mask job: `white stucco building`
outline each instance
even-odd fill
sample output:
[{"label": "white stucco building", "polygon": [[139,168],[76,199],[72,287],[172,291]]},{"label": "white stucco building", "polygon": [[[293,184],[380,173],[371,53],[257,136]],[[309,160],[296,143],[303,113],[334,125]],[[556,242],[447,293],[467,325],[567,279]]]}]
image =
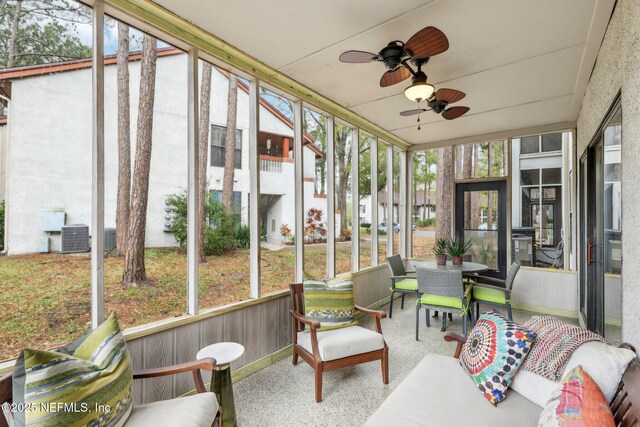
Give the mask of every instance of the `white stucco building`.
[{"label": "white stucco building", "polygon": [[[43,231],[43,221],[51,211],[64,212],[65,224],[91,224],[91,84],[91,60],[85,60],[1,71],[0,78],[9,81],[11,97],[5,125],[0,126],[1,156],[0,169],[1,199],[6,199],[6,221],[5,248],[10,255],[39,252],[48,238],[52,252],[60,250],[60,233]],[[146,235],[146,247],[176,246],[174,236],[166,230],[169,223],[165,202],[168,195],[178,192],[187,187],[187,55],[174,49],[160,50],[157,61],[152,148]],[[259,144],[261,183],[261,217],[269,241],[281,242],[280,225],[287,224],[294,229],[294,204],[293,126],[291,122],[267,101],[261,98]],[[118,165],[117,144],[117,91],[115,58],[107,57],[105,71],[105,227],[115,227]],[[216,199],[222,189],[224,158],[224,136],[227,114],[228,76],[214,67],[212,79],[210,144],[207,176],[209,188]],[[234,183],[234,199],[245,222],[248,218],[249,188],[249,98],[247,88],[240,81],[238,90],[236,164]],[[315,159],[324,155],[305,135],[304,160],[305,211],[314,206],[326,213],[326,197],[314,195]],[[139,55],[132,54],[129,67],[130,77],[132,164],[135,157],[135,147],[140,69]]]}]

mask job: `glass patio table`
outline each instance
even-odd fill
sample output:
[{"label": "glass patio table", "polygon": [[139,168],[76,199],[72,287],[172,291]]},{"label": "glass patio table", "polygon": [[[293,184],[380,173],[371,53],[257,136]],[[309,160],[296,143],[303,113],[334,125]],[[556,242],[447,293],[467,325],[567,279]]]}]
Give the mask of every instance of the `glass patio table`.
[{"label": "glass patio table", "polygon": [[446,265],[437,265],[436,260],[413,260],[413,266],[423,268],[443,270],[451,271],[460,270],[464,274],[470,274],[482,272],[487,270],[490,268],[488,266],[483,264],[470,262],[463,262],[462,265],[453,265],[451,261],[447,261]]}]

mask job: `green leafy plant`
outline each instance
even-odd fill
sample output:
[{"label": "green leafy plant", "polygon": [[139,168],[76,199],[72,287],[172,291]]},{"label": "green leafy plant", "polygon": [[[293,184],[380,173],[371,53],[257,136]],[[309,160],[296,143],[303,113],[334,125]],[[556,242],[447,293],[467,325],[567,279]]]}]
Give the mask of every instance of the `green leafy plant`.
[{"label": "green leafy plant", "polygon": [[250,228],[249,226],[241,224],[237,226],[235,233],[235,239],[236,247],[239,248],[245,249],[250,247]]},{"label": "green leafy plant", "polygon": [[443,238],[439,238],[435,243],[435,247],[434,245],[433,251],[435,255],[446,255],[447,253],[447,240]]},{"label": "green leafy plant", "polygon": [[415,225],[418,227],[430,227],[435,225],[435,218],[427,218],[429,219],[424,219],[415,221]]},{"label": "green leafy plant", "polygon": [[454,239],[450,239],[447,243],[447,253],[452,257],[459,257],[464,255],[470,248],[472,244],[472,240],[465,242],[464,238],[458,235]]},{"label": "green leafy plant", "polygon": [[286,224],[283,223],[280,228],[280,233],[284,239],[285,239],[291,235],[291,231],[290,227]]},{"label": "green leafy plant", "polygon": [[[204,255],[221,255],[236,248],[236,224],[237,222],[236,215],[228,213],[221,202],[213,200],[211,196],[207,194],[205,204]],[[186,246],[187,236],[187,193],[185,189],[177,193],[170,195],[167,199],[167,205],[173,218],[170,230],[173,234],[178,244],[182,247]]]}]

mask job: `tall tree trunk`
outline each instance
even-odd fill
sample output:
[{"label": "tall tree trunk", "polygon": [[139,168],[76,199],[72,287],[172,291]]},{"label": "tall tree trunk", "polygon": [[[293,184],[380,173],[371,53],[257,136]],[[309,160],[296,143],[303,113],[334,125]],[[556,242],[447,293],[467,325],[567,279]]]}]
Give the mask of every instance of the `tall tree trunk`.
[{"label": "tall tree trunk", "polygon": [[116,251],[120,254],[125,253],[130,214],[131,174],[130,116],[129,66],[129,25],[118,22],[117,68],[118,124],[118,181],[116,215]]},{"label": "tall tree trunk", "polygon": [[[480,206],[481,198],[484,198],[480,192],[472,192],[471,195],[471,228],[478,228],[480,221]],[[472,156],[473,162],[472,171],[473,171],[471,176],[477,176],[478,168],[479,146],[480,145],[474,144],[472,150]]]},{"label": "tall tree trunk", "polygon": [[[427,218],[430,219],[431,201],[430,197],[431,195],[431,180],[430,180],[427,185],[427,193],[425,196],[425,200],[428,196],[428,201],[426,206],[427,212]],[[424,211],[423,213],[423,220],[424,218]]]},{"label": "tall tree trunk", "polygon": [[16,0],[15,5],[15,9],[11,24],[11,29],[8,42],[8,51],[7,68],[11,68],[15,65],[16,49],[17,37],[20,24],[20,20],[22,16],[22,6],[23,0]]},{"label": "tall tree trunk", "polygon": [[203,62],[201,87],[199,137],[199,179],[198,183],[199,199],[198,209],[199,213],[198,235],[199,245],[199,254],[200,262],[206,262],[204,247],[205,209],[205,205],[207,200],[207,179],[209,138],[210,126],[210,105],[212,65],[207,62]]},{"label": "tall tree trunk", "polygon": [[[462,179],[468,179],[472,177],[472,168],[473,154],[472,147],[475,147],[475,145],[467,145],[463,147],[462,164]],[[473,207],[472,193],[468,192],[464,196],[464,227],[471,227],[473,223],[474,208]]]},{"label": "tall tree trunk", "polygon": [[345,128],[336,131],[335,152],[335,158],[337,170],[336,176],[337,180],[336,185],[336,209],[340,211],[340,222],[339,224],[340,232],[347,227],[347,197],[348,189],[349,169],[351,162],[351,147],[347,145],[348,130]]},{"label": "tall tree trunk", "polygon": [[233,191],[235,167],[235,152],[236,130],[237,106],[237,76],[230,74],[229,81],[228,98],[227,119],[227,123],[225,139],[225,161],[223,181],[223,195],[222,200],[227,212],[233,212]]},{"label": "tall tree trunk", "polygon": [[493,191],[488,191],[487,194],[488,211],[487,222],[487,230],[492,230],[493,228]]},{"label": "tall tree trunk", "polygon": [[135,159],[131,204],[128,238],[126,246],[123,280],[123,284],[136,284],[146,281],[146,275],[144,255],[144,250],[149,181],[152,146],[153,113],[155,94],[155,82],[157,51],[155,38],[145,35],[143,39],[142,48],[141,71]]},{"label": "tall tree trunk", "polygon": [[452,177],[451,170],[453,147],[446,147],[438,149],[437,179],[436,184],[437,199],[436,202],[437,209],[436,222],[436,239],[451,237],[452,190]]}]

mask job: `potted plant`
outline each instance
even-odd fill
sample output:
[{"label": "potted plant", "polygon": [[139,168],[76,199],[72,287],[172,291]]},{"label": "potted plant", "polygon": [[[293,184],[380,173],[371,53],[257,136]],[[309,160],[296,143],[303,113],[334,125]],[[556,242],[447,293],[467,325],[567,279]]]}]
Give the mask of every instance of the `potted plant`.
[{"label": "potted plant", "polygon": [[442,238],[437,240],[433,249],[436,256],[436,261],[437,265],[446,265],[447,255],[447,240]]},{"label": "potted plant", "polygon": [[461,236],[456,236],[455,238],[448,241],[447,246],[447,253],[451,256],[452,260],[452,264],[457,265],[462,265],[463,259],[464,254],[468,251],[471,246],[472,242],[471,240],[466,242]]}]

